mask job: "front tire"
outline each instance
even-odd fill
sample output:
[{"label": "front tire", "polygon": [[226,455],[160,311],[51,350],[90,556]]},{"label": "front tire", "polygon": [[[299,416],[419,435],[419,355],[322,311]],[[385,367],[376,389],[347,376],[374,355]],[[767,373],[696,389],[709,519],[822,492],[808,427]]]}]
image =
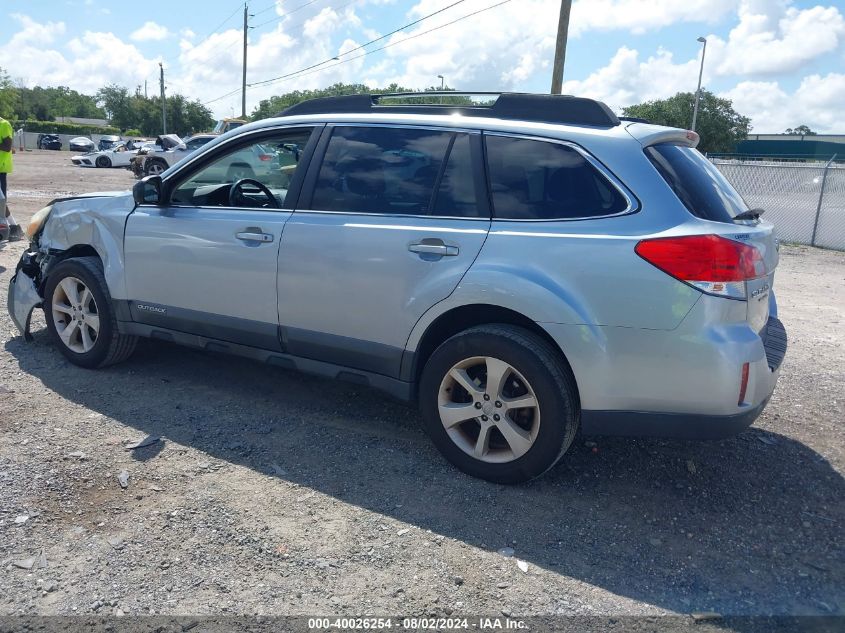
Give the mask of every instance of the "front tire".
[{"label": "front tire", "polygon": [[164,161],[160,159],[153,159],[147,161],[145,168],[145,173],[147,176],[154,175],[159,175],[165,171],[168,167]]},{"label": "front tire", "polygon": [[101,156],[97,158],[95,163],[97,167],[103,168],[107,168],[111,167],[111,160],[105,156]]},{"label": "front tire", "polygon": [[64,356],[74,364],[87,368],[97,368],[121,362],[129,357],[135,349],[137,338],[119,333],[106,282],[99,259],[95,257],[69,258],[61,262],[49,273],[44,292],[44,311],[48,330]]},{"label": "front tire", "polygon": [[424,427],[434,443],[449,461],[465,473],[496,483],[511,484],[525,482],[542,474],[555,465],[572,443],[578,428],[579,414],[577,388],[570,370],[559,351],[541,337],[526,329],[509,325],[494,324],[470,328],[448,339],[430,357],[424,368],[420,384],[420,404]]}]

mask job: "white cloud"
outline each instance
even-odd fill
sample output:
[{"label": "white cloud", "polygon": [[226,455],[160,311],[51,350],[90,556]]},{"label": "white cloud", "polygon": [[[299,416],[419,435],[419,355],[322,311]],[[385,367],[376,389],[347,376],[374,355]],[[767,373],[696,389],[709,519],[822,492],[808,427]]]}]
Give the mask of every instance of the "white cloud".
[{"label": "white cloud", "polygon": [[[324,8],[309,18],[298,13],[282,20],[271,30],[250,37],[248,49],[249,69],[248,82],[255,82],[293,72],[319,63],[359,46],[363,41],[345,37],[338,46],[336,36],[352,26],[360,26],[360,20],[351,8],[341,13],[331,8]],[[214,35],[196,45],[185,39],[180,40],[180,66],[182,71],[178,78],[180,90],[190,97],[208,101],[230,92],[234,93],[210,105],[217,113],[229,115],[232,107],[239,113],[242,64],[242,30],[231,29]],[[361,82],[362,60],[331,67],[337,62],[324,64],[327,69],[299,76],[293,80],[251,88],[247,95],[247,108],[250,112],[261,99],[292,90],[322,87],[338,82]]]},{"label": "white cloud", "polygon": [[17,48],[33,45],[42,47],[45,45],[54,43],[59,35],[63,35],[66,30],[65,22],[55,22],[37,23],[28,16],[20,14],[13,14],[10,16],[21,25],[21,29],[13,35],[11,39],[4,48],[10,51],[16,51]]},{"label": "white cloud", "polygon": [[661,50],[641,62],[638,51],[625,47],[621,47],[606,66],[596,71],[583,80],[566,80],[563,85],[563,93],[595,98],[606,102],[611,108],[618,109],[634,103],[667,97],[681,91],[695,91],[697,78],[698,62],[694,59],[678,64],[674,63],[672,52]]},{"label": "white cloud", "polygon": [[[570,33],[577,37],[587,31],[629,30],[637,34],[684,22],[716,22],[736,7],[738,0],[580,0],[573,3],[570,21]],[[551,5],[558,4],[552,1]],[[557,13],[558,8],[553,6]]]},{"label": "white cloud", "polygon": [[714,35],[708,37],[708,55],[713,61],[713,74],[723,76],[782,74],[797,70],[818,57],[836,50],[845,42],[845,20],[839,8],[817,6],[807,9],[789,8],[783,0],[744,0],[738,9],[739,23],[730,32],[726,40]]},{"label": "white cloud", "polygon": [[783,90],[777,82],[767,82],[745,81],[719,96],[731,99],[736,110],[752,117],[755,133],[773,133],[782,132],[787,128],[805,124],[815,131],[823,133],[841,133],[845,124],[845,118],[842,113],[842,105],[845,101],[845,74],[837,73],[830,73],[824,76],[816,74],[804,78],[798,88],[792,93]]},{"label": "white cloud", "polygon": [[14,66],[9,70],[27,86],[68,86],[79,91],[91,94],[110,82],[132,87],[139,84],[157,68],[157,61],[148,59],[134,46],[124,42],[112,33],[93,32],[87,31],[64,44],[65,52],[44,45],[51,44],[59,45],[67,29],[63,22],[38,23],[26,16],[14,14],[13,18],[22,26],[5,46],[14,51]]},{"label": "white cloud", "polygon": [[164,26],[158,24],[152,21],[146,21],[143,26],[131,33],[130,39],[141,42],[144,41],[159,41],[167,38],[170,34],[169,30]]},{"label": "white cloud", "polygon": [[[806,124],[834,130],[841,101],[841,74],[807,76],[796,92],[785,90],[797,72],[825,56],[840,55],[845,47],[845,17],[837,3],[801,8],[783,0],[575,0],[570,25],[574,55],[591,55],[591,37],[613,37],[621,43],[606,64],[581,77],[574,76],[570,60],[564,91],[603,99],[614,108],[695,89],[699,58],[665,49],[637,50],[629,33],[651,32],[681,23],[702,24],[701,33],[709,29],[704,86],[724,86],[740,111],[753,117],[756,129],[797,125],[793,103],[800,103],[814,118]],[[410,87],[440,85],[436,75],[445,75],[447,85],[461,89],[521,89],[547,83],[553,56],[559,0],[516,0],[417,38],[403,41],[493,4],[496,0],[469,0],[369,48],[391,44],[384,52],[353,60],[362,51],[341,55],[381,35],[364,21],[366,6],[382,13],[385,5],[404,6],[394,0],[362,0],[340,9],[320,5],[287,14],[302,3],[276,2],[277,23],[250,33],[248,82],[255,82],[317,65],[315,69],[284,81],[249,89],[247,99],[250,112],[260,99],[293,90],[323,87],[339,81],[381,86],[394,82]],[[26,77],[28,84],[65,85],[91,92],[110,82],[133,87],[158,71],[157,59],[148,59],[139,49],[110,33],[86,33],[66,43],[64,22],[37,23],[26,16],[15,15],[20,27],[4,47],[15,52],[14,74]],[[208,101],[231,91],[235,94],[210,105],[217,114],[230,114],[230,106],[240,110],[241,55],[242,33],[239,25],[200,41],[190,28],[170,30],[149,21],[129,36],[138,41],[156,40],[179,33],[179,62],[168,69],[168,84],[188,97]],[[416,0],[398,23],[413,20],[447,6],[451,0]],[[830,96],[824,108],[815,108],[805,90]],[[339,54],[346,63],[323,62]],[[260,18],[272,18],[270,10]]]},{"label": "white cloud", "polygon": [[[572,6],[569,31],[571,36],[577,37],[588,31],[626,30],[637,34],[684,22],[714,23],[734,9],[740,0],[576,0]],[[540,27],[540,32],[550,32],[557,27],[560,4],[557,0],[515,0],[493,11],[501,18],[501,25],[511,25],[514,20],[521,22],[530,21]],[[420,0],[408,11],[411,17],[418,18],[431,13],[449,4],[443,0]],[[443,13],[444,17],[456,15],[496,3],[487,0],[470,1]]]},{"label": "white cloud", "polygon": [[[775,131],[798,125],[797,118],[816,129],[828,131],[841,130],[845,120],[841,115],[843,99],[843,75],[833,73],[826,76],[814,75],[804,78],[799,88],[792,93],[786,92],[778,81],[759,81],[754,79],[769,75],[784,76],[825,55],[840,49],[845,41],[845,20],[838,8],[817,6],[807,9],[795,9],[785,0],[743,0],[738,10],[738,23],[725,39],[709,35],[704,72],[704,86],[737,78],[744,80],[721,95],[733,100],[736,110],[751,118],[756,130]],[[564,92],[601,99],[617,110],[634,103],[668,97],[680,91],[693,92],[696,86],[700,57],[676,61],[672,53],[662,49],[644,59],[639,51],[622,46],[605,66],[596,70],[584,79],[565,81]]]},{"label": "white cloud", "polygon": [[[547,75],[553,55],[560,3],[547,0],[518,0],[498,7],[436,32],[388,49],[387,55],[395,64],[385,80],[416,87],[430,85],[438,74],[445,74],[449,85],[463,89],[514,89],[540,71]],[[571,38],[582,38],[578,50],[589,50],[589,44],[583,42],[586,33],[616,30],[637,33],[658,29],[682,22],[715,22],[737,7],[739,0],[579,0],[573,4],[569,30]],[[491,5],[490,0],[470,0],[391,38],[392,44]],[[420,0],[409,10],[409,17],[418,18],[443,8],[444,0]]]}]

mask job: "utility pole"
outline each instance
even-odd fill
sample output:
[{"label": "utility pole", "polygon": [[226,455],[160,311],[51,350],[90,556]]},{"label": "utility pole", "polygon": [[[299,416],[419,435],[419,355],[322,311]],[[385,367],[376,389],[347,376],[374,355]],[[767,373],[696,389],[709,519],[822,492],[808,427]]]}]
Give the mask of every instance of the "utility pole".
[{"label": "utility pole", "polygon": [[552,82],[551,89],[551,94],[562,94],[563,75],[568,35],[568,30],[572,0],[561,0],[561,4],[556,45]]},{"label": "utility pole", "polygon": [[167,134],[166,115],[166,101],[165,92],[164,73],[163,64],[164,63],[160,62],[160,93],[162,105],[162,133],[163,135]]},{"label": "utility pole", "polygon": [[147,81],[145,78],[144,87],[144,95],[145,101],[148,97],[147,86]]},{"label": "utility pole", "polygon": [[248,21],[248,3],[244,2],[243,27],[243,63],[242,86],[242,118],[246,119],[246,98],[247,76],[247,61],[248,39],[248,32],[249,28]]}]

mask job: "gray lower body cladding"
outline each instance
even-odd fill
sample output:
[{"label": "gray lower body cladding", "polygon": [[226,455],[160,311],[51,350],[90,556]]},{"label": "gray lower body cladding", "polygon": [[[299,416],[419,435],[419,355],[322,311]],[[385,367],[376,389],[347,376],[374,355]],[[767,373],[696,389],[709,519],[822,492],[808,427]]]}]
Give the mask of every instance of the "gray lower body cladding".
[{"label": "gray lower body cladding", "polygon": [[680,414],[649,412],[621,411],[581,411],[581,430],[584,435],[673,438],[695,440],[716,440],[735,436],[750,426],[763,411],[769,400],[767,398],[764,402],[739,414],[721,416],[713,415]]}]

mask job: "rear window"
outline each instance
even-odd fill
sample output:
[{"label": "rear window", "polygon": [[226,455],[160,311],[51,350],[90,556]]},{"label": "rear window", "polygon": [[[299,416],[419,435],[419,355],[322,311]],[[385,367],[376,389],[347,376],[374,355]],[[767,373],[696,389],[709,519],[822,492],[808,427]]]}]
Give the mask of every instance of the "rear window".
[{"label": "rear window", "polygon": [[486,139],[490,184],[495,217],[504,219],[533,220],[575,219],[615,215],[628,209],[628,201],[588,160],[573,148],[559,143],[528,139],[490,135]]},{"label": "rear window", "polygon": [[646,148],[645,152],[660,174],[681,201],[693,215],[705,220],[732,223],[735,216],[747,210],[748,206],[740,195],[712,163],[694,148],[663,144]]}]

